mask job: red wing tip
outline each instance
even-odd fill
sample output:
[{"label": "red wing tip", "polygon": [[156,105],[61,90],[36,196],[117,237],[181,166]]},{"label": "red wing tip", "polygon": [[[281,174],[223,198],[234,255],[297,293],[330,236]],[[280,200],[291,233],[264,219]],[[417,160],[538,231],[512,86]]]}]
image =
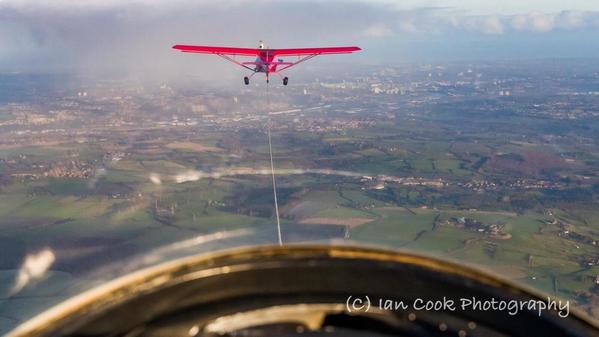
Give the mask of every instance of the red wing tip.
[{"label": "red wing tip", "polygon": [[[188,47],[189,47],[191,46],[176,44],[178,45],[174,45],[173,44],[172,49],[175,49],[183,51],[187,51]],[[193,47],[192,45],[191,47]]]}]

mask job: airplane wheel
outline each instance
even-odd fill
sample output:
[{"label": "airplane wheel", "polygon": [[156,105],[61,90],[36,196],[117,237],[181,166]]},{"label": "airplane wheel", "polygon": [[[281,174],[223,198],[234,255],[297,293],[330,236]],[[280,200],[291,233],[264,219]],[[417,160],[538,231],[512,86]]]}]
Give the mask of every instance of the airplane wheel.
[{"label": "airplane wheel", "polygon": [[245,85],[249,85],[249,79],[246,75],[246,77],[244,77],[244,81]]},{"label": "airplane wheel", "polygon": [[283,80],[283,85],[285,85],[285,87],[288,83],[288,77],[284,77]]}]

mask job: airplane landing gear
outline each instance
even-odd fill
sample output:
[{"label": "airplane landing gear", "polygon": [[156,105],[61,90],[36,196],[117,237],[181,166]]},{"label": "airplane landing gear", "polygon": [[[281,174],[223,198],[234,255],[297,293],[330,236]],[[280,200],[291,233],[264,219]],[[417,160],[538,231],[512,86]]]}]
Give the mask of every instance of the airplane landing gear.
[{"label": "airplane landing gear", "polygon": [[285,87],[288,83],[288,79],[289,81],[288,77],[284,77],[283,80],[283,85],[285,85]]},{"label": "airplane landing gear", "polygon": [[249,85],[249,79],[246,75],[246,77],[244,77],[244,83],[245,85]]}]

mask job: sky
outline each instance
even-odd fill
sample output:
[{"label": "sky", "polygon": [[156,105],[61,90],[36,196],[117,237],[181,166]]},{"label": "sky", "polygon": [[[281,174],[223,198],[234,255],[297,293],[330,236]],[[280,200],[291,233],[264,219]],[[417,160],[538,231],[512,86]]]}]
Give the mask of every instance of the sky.
[{"label": "sky", "polygon": [[[187,0],[148,0],[144,1],[96,0],[0,0],[0,72],[74,71],[94,73],[113,71],[169,77],[210,75],[216,77],[225,77],[237,74],[220,59],[207,56],[179,54],[169,48],[174,44],[224,45],[254,47],[262,38],[272,48],[342,45],[359,45],[364,51],[352,57],[350,62],[365,64],[387,64],[407,62],[438,62],[458,60],[523,59],[574,57],[597,57],[599,51],[599,0],[406,0],[400,1],[378,0],[334,0],[330,1],[268,0],[197,1]],[[316,62],[348,62],[346,55]]]}]

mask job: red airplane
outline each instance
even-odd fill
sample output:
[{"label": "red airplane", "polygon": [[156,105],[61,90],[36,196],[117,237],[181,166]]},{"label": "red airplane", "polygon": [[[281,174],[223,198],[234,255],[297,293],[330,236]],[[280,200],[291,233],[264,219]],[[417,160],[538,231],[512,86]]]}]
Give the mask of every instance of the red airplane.
[{"label": "red airplane", "polygon": [[[244,77],[244,82],[247,86],[251,77],[255,74],[260,72],[266,74],[266,80],[268,84],[270,74],[276,74],[281,77],[284,85],[288,85],[288,77],[282,77],[280,72],[307,60],[319,55],[332,54],[346,54],[362,50],[357,46],[343,47],[305,48],[281,49],[270,49],[265,47],[264,43],[261,40],[258,49],[246,48],[205,46],[177,45],[172,47],[183,52],[191,53],[214,54],[236,64],[252,71],[252,75]],[[236,56],[254,56],[257,58],[252,62],[244,62],[236,60]],[[297,56],[295,62],[282,61],[284,60],[276,57],[279,56]]]}]

